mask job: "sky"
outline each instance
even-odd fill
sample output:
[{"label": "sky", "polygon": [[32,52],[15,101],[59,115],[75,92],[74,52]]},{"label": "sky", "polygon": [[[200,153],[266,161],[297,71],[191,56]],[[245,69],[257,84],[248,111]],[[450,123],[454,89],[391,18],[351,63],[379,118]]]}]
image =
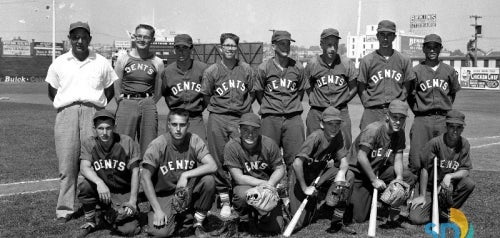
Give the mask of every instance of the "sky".
[{"label": "sky", "polygon": [[[345,43],[348,34],[357,35],[358,7],[359,0],[217,0],[78,0],[55,0],[56,18],[56,41],[60,42],[67,39],[69,23],[81,20],[89,22],[93,36],[92,43],[101,43],[112,44],[114,40],[128,40],[126,30],[133,32],[138,23],[153,24],[160,34],[170,38],[171,34],[188,33],[197,41],[204,43],[217,43],[221,33],[232,32],[240,36],[242,42],[269,42],[272,34],[271,30],[287,30],[291,33],[296,45],[303,46],[319,45],[319,35],[324,28],[337,28],[343,38],[339,43]],[[482,16],[478,21],[483,30],[482,38],[478,39],[478,48],[487,52],[491,50],[500,50],[500,0],[361,0],[360,34],[364,34],[367,25],[375,25],[381,20],[388,19],[395,22],[398,30],[409,32],[410,16],[421,14],[437,14],[437,25],[433,32],[442,36],[444,48],[451,50],[458,49],[465,51],[467,41],[472,38],[474,32],[472,15]],[[0,0],[0,36],[4,41],[19,36],[23,39],[39,41],[52,41],[52,0]]]}]

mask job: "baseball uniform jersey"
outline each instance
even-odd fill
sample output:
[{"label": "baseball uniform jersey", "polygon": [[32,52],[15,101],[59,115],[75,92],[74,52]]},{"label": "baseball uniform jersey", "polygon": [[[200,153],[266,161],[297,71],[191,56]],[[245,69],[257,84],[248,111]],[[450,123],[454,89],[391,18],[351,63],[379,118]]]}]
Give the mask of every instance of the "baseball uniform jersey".
[{"label": "baseball uniform jersey", "polygon": [[128,54],[123,54],[118,57],[115,66],[115,71],[119,78],[122,79],[121,92],[126,95],[132,95],[144,93],[149,93],[151,96],[154,92],[154,88],[156,83],[156,78],[161,76],[164,67],[162,61],[159,57],[155,56],[145,59],[133,57]]}]

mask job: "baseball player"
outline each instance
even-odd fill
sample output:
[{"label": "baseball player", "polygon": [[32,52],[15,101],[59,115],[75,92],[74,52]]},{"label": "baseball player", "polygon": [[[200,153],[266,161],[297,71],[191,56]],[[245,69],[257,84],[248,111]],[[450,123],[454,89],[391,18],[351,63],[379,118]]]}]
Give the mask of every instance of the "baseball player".
[{"label": "baseball player", "polygon": [[[437,155],[438,161],[438,182],[440,189],[439,200],[440,216],[443,218],[449,218],[449,208],[461,208],[473,191],[475,187],[475,183],[469,175],[472,165],[470,155],[470,145],[467,139],[461,136],[465,125],[465,115],[457,110],[450,110],[447,114],[445,119],[446,127],[446,132],[439,136],[433,138],[424,146],[423,151],[420,155],[422,166],[420,172],[420,195],[411,201],[410,220],[415,224],[424,224],[430,221],[431,217],[433,176],[433,160]],[[441,199],[443,196],[448,198]]]},{"label": "baseball player", "polygon": [[170,110],[182,108],[190,112],[190,123],[189,132],[196,134],[206,141],[206,129],[202,114],[205,108],[203,96],[201,93],[201,83],[204,70],[209,66],[201,61],[191,59],[191,52],[193,48],[193,44],[191,36],[184,34],[175,35],[174,42],[174,48],[176,61],[168,65],[162,73],[162,94]]},{"label": "baseball player", "polygon": [[247,192],[250,188],[262,185],[268,185],[275,188],[284,175],[285,171],[285,166],[283,162],[279,148],[273,140],[268,137],[261,135],[261,122],[258,116],[253,113],[245,113],[241,118],[239,123],[240,137],[232,139],[226,144],[224,152],[224,165],[229,169],[235,185],[233,189],[233,205],[240,218],[240,231],[248,231],[249,227],[256,227],[258,231],[262,232],[279,233],[283,230],[284,224],[281,205],[276,206],[269,214],[261,215],[247,204]]},{"label": "baseball player", "polygon": [[132,236],[136,234],[140,231],[139,223],[136,216],[137,206],[137,197],[139,186],[139,174],[140,152],[138,143],[128,136],[114,132],[115,116],[110,112],[106,110],[102,110],[95,113],[93,120],[94,127],[97,135],[88,138],[82,142],[82,148],[80,158],[80,170],[84,179],[79,185],[79,193],[78,197],[85,213],[85,224],[80,228],[79,237],[83,237],[97,229],[96,222],[96,205],[100,204],[101,210],[108,210],[108,212],[114,212],[115,207],[122,208],[127,217],[119,221],[110,221],[118,234],[126,236]]},{"label": "baseball player", "polygon": [[[408,105],[401,100],[395,99],[389,104],[385,121],[377,121],[370,124],[365,128],[355,140],[348,154],[350,169],[354,174],[353,190],[350,200],[350,207],[352,207],[352,215],[354,222],[363,222],[367,220],[370,211],[373,188],[383,191],[391,181],[404,181],[412,187],[417,177],[407,170],[403,170],[403,150],[405,147],[405,136],[404,131],[405,123],[408,112]],[[396,222],[399,208],[394,208],[389,210],[390,214],[388,222]]]},{"label": "baseball player", "polygon": [[348,108],[348,102],[357,94],[357,84],[356,86],[357,71],[353,63],[348,59],[338,54],[338,43],[341,38],[337,29],[329,28],[321,32],[320,41],[320,45],[323,51],[322,55],[312,58],[307,64],[305,69],[306,79],[306,89],[309,99],[309,103],[311,107],[307,115],[306,122],[306,134],[309,135],[316,130],[320,128],[321,118],[321,114],[327,107],[332,106],[336,108],[341,112],[340,116],[342,120],[341,127],[345,142],[346,148],[349,149],[352,142],[351,125],[351,121]]},{"label": "baseball player", "polygon": [[[212,175],[217,169],[216,163],[209,153],[204,141],[198,135],[187,132],[189,125],[189,112],[183,109],[170,110],[168,117],[168,133],[163,134],[151,142],[143,157],[141,181],[146,195],[152,208],[148,215],[148,227],[146,231],[149,235],[165,237],[175,235],[190,235],[194,227],[196,237],[203,237],[207,235],[203,226],[203,222],[215,199],[215,183]],[[174,213],[172,209],[172,201],[176,188],[187,188],[191,191],[192,197],[189,211],[182,213]],[[194,222],[191,221],[194,213]]]},{"label": "baseball player", "polygon": [[376,35],[379,43],[379,49],[367,55],[361,59],[359,67],[358,88],[358,93],[364,108],[360,124],[361,131],[369,124],[376,121],[384,120],[389,103],[395,99],[405,101],[407,97],[408,87],[413,76],[412,71],[412,64],[410,59],[399,52],[393,49],[393,42],[396,37],[396,26],[394,22],[387,20],[379,22]]},{"label": "baseball player", "polygon": [[287,168],[288,180],[286,187],[290,184],[291,180],[293,160],[304,140],[304,125],[301,116],[303,110],[301,101],[304,93],[305,81],[304,69],[302,65],[289,57],[291,42],[295,42],[291,37],[290,33],[286,31],[274,31],[271,41],[275,56],[265,61],[259,65],[255,87],[257,99],[261,106],[260,113],[262,116],[262,134],[274,140],[279,146],[283,148],[283,155]]},{"label": "baseball player", "polygon": [[[307,196],[313,196],[301,215],[294,230],[297,230],[309,224],[323,200],[328,199],[332,196],[338,196],[332,193],[338,182],[345,182],[352,184],[353,174],[348,169],[349,165],[346,157],[347,151],[343,133],[340,128],[342,123],[341,112],[336,108],[331,106],[323,110],[320,124],[320,128],[309,135],[300,149],[293,163],[296,180],[293,181],[293,186],[290,193],[290,206],[292,214],[295,214],[303,200]],[[327,205],[335,206],[334,212],[328,232],[336,232],[341,231],[351,234],[357,233],[345,226],[343,220],[343,215],[349,198],[350,188],[350,184],[340,189],[345,189],[343,198],[337,197],[337,204],[330,204],[327,200]],[[323,188],[329,189],[326,197],[322,196],[317,196],[317,189],[324,190]],[[315,187],[310,185],[320,173],[321,170],[326,170],[320,178]]]},{"label": "baseball player", "polygon": [[115,93],[117,105],[116,118],[116,127],[118,133],[126,134],[132,138],[137,138],[139,142],[142,155],[150,142],[158,136],[158,117],[156,104],[161,97],[161,73],[164,68],[162,60],[150,51],[150,47],[154,40],[155,31],[152,26],[144,24],[139,24],[136,28],[133,37],[135,47],[127,54],[123,54],[119,56],[115,64],[115,71],[119,78],[115,84]]},{"label": "baseball player", "polygon": [[81,142],[94,134],[93,126],[91,119],[96,111],[104,108],[113,97],[114,91],[112,86],[117,77],[110,64],[105,58],[88,48],[92,38],[89,25],[80,21],[70,24],[68,38],[72,47],[70,51],[58,57],[50,66],[45,80],[48,84],[48,96],[57,112],[54,128],[55,150],[59,163],[58,167],[60,179],[60,188],[56,211],[57,222],[64,223],[71,219],[75,210],[75,203],[81,146]]},{"label": "baseball player", "polygon": [[236,56],[239,40],[238,36],[232,33],[223,33],[220,38],[222,58],[220,62],[215,63],[205,70],[202,81],[202,88],[201,93],[205,96],[205,101],[208,105],[207,109],[210,113],[208,118],[207,127],[207,139],[210,152],[214,157],[218,167],[218,171],[215,175],[218,193],[222,204],[221,217],[227,217],[231,216],[230,199],[229,195],[231,184],[229,175],[227,168],[223,167],[224,161],[224,147],[230,138],[235,138],[239,137],[238,128],[238,123],[241,115],[252,110],[251,106],[255,98],[254,91],[254,74],[250,65],[237,59]]},{"label": "baseball player", "polygon": [[413,124],[410,133],[410,143],[409,166],[410,170],[416,174],[419,169],[419,154],[425,144],[432,138],[442,134],[446,131],[445,117],[447,112],[451,110],[456,94],[460,89],[460,85],[458,79],[458,74],[454,68],[444,63],[439,61],[439,55],[442,48],[442,44],[441,37],[435,34],[431,34],[424,37],[423,50],[425,56],[425,60],[413,68],[414,73],[416,77],[412,83],[408,100],[409,105],[415,116]]}]

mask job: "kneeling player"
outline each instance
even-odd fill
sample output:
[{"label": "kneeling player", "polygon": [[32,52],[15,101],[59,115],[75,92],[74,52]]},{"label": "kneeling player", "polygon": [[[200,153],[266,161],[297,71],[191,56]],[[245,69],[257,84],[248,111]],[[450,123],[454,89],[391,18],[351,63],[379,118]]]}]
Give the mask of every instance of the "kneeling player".
[{"label": "kneeling player", "polygon": [[[147,233],[152,236],[165,237],[176,235],[184,236],[191,235],[194,227],[196,237],[207,237],[203,226],[203,222],[215,199],[215,182],[212,175],[218,168],[203,140],[195,134],[187,132],[189,124],[189,113],[183,109],[171,110],[168,116],[168,133],[163,134],[151,142],[143,157],[141,179],[144,191],[151,205],[152,210],[148,215],[148,226]],[[194,223],[192,220],[194,212]]]},{"label": "kneeling player", "polygon": [[433,160],[437,155],[438,161],[438,173],[437,177],[440,184],[440,191],[438,197],[441,218],[449,218],[449,208],[459,208],[463,205],[475,188],[475,183],[469,176],[469,172],[472,168],[470,156],[470,145],[466,138],[461,137],[465,123],[465,115],[460,112],[455,110],[450,110],[446,116],[446,133],[430,140],[425,146],[420,158],[422,167],[420,173],[420,195],[411,201],[410,220],[415,224],[425,224],[431,220],[432,195],[433,177]]},{"label": "kneeling player", "polygon": [[241,118],[239,124],[240,138],[232,139],[226,144],[224,151],[224,165],[228,167],[235,184],[233,191],[233,205],[240,218],[240,232],[259,233],[269,233],[274,234],[281,233],[284,227],[282,208],[279,197],[276,191],[276,186],[283,177],[285,172],[285,166],[279,148],[275,142],[268,137],[261,135],[261,122],[258,116],[253,113],[245,113]]},{"label": "kneeling player", "polygon": [[[404,128],[409,106],[405,103],[397,99],[391,102],[387,111],[385,120],[371,123],[363,130],[353,143],[349,152],[349,158],[350,168],[355,175],[350,204],[352,208],[352,215],[354,222],[363,222],[368,219],[371,206],[373,188],[383,191],[386,187],[392,191],[392,186],[400,186],[397,184],[404,184],[405,189],[404,196],[393,199],[403,202],[388,204],[393,206],[389,213],[392,222],[396,220],[399,214],[399,205],[405,204],[409,196],[409,187],[414,185],[417,177],[407,170],[403,170],[403,150],[405,147],[405,139]],[[389,187],[386,185],[390,183]]]},{"label": "kneeling player", "polygon": [[[293,163],[296,179],[290,193],[290,203],[292,215],[296,213],[301,203],[307,196],[311,196],[309,201],[301,215],[294,230],[297,230],[310,223],[318,207],[322,200],[326,200],[327,205],[335,207],[329,232],[336,232],[340,230],[350,234],[355,234],[356,232],[344,226],[343,217],[350,191],[353,176],[352,172],[348,171],[348,162],[346,158],[347,151],[344,142],[344,136],[340,129],[341,125],[340,111],[333,107],[328,107],[322,113],[321,129],[315,131],[307,137]],[[325,187],[328,191],[326,197],[318,197],[316,188]],[[315,187],[311,185],[314,180],[323,170],[327,170],[320,178]]]},{"label": "kneeling player", "polygon": [[111,112],[104,110],[96,112],[93,118],[94,126],[97,136],[92,136],[82,142],[81,159],[80,165],[81,173],[85,178],[79,185],[79,200],[83,205],[86,223],[82,226],[78,236],[83,237],[97,229],[96,222],[96,205],[99,204],[102,210],[106,210],[104,218],[120,235],[131,236],[137,234],[140,230],[137,218],[137,196],[139,184],[139,167],[140,157],[139,144],[126,135],[114,133],[115,125],[115,117]]}]

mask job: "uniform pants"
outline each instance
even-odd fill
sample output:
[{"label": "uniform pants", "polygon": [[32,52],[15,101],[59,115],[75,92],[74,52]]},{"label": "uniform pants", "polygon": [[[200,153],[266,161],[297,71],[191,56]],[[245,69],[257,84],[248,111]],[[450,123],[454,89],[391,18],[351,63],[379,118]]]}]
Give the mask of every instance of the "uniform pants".
[{"label": "uniform pants", "polygon": [[99,108],[90,103],[73,103],[71,105],[58,109],[55,122],[54,131],[55,145],[56,155],[58,159],[58,163],[60,183],[60,188],[56,210],[56,217],[66,217],[74,213],[74,207],[76,195],[77,181],[79,170],[81,142],[87,138],[94,135],[93,124],[92,119],[95,113]]},{"label": "uniform pants", "polygon": [[[465,177],[461,179],[453,181],[452,182],[454,190],[453,193],[453,203],[452,208],[457,208],[457,209],[461,208],[470,195],[473,191],[475,187],[475,182],[469,177]],[[412,223],[418,225],[427,223],[431,220],[432,200],[432,191],[427,191],[426,196],[426,204],[422,207],[418,206],[414,209],[410,210],[409,218]]]},{"label": "uniform pants", "polygon": [[[340,109],[340,117],[342,120],[341,126],[341,130],[344,136],[344,142],[348,150],[351,145],[352,141],[351,122],[348,107]],[[318,108],[311,108],[308,113],[306,120],[306,126],[307,128],[306,132],[306,136],[309,136],[313,132],[321,128],[320,124],[322,121],[322,112],[325,110],[318,110]]]},{"label": "uniform pants", "polygon": [[284,228],[284,222],[282,208],[282,204],[280,203],[270,212],[266,215],[259,215],[256,209],[248,205],[246,201],[246,194],[248,189],[252,188],[252,186],[246,185],[236,185],[233,190],[233,206],[235,210],[239,215],[241,217],[249,216],[249,222],[256,226],[259,231],[273,233],[281,233]]},{"label": "uniform pants", "polygon": [[147,233],[152,236],[157,237],[168,237],[173,235],[181,229],[186,229],[193,226],[194,217],[193,216],[194,212],[201,212],[205,213],[210,210],[215,199],[215,183],[213,175],[206,175],[200,178],[196,182],[192,191],[192,198],[190,208],[186,212],[179,214],[173,214],[172,201],[174,195],[171,195],[157,198],[162,210],[166,215],[168,219],[167,224],[162,227],[158,228],[154,226],[154,211],[152,208],[148,215],[148,227]]},{"label": "uniform pants", "polygon": [[119,102],[116,113],[116,132],[118,133],[127,135],[134,139],[137,137],[141,151],[141,158],[150,142],[158,136],[158,115],[156,105],[152,97],[148,97],[146,98],[133,98],[129,99],[125,98]]},{"label": "uniform pants", "polygon": [[262,125],[261,127],[262,135],[269,137],[275,141],[277,145],[283,148],[283,154],[284,160],[287,166],[290,167],[294,160],[296,155],[300,149],[305,139],[304,128],[304,124],[300,114],[290,115],[275,115],[267,114],[262,116]]},{"label": "uniform pants", "polygon": [[207,137],[210,154],[213,156],[218,168],[215,174],[216,188],[219,194],[221,193],[225,193],[229,194],[230,189],[231,185],[231,181],[228,170],[224,165],[224,148],[226,144],[230,138],[238,138],[239,136],[238,125],[240,118],[234,115],[227,115],[215,113],[210,113],[208,118],[207,129]]},{"label": "uniform pants", "polygon": [[187,131],[197,135],[201,138],[206,142],[207,141],[206,128],[204,120],[203,122],[203,118],[200,114],[199,116],[194,116],[189,118],[189,127]]},{"label": "uniform pants", "polygon": [[[351,216],[355,223],[360,223],[368,220],[370,211],[373,192],[373,188],[370,181],[366,179],[366,177],[355,172],[355,177],[352,194],[348,205],[348,209],[349,217]],[[382,169],[378,177],[387,185],[396,178],[393,165]],[[403,170],[403,181],[407,183],[413,187],[418,177],[407,170]],[[382,192],[384,191],[379,191],[379,196]]]},{"label": "uniform pants", "polygon": [[[124,202],[128,202],[130,197],[130,191],[119,193],[121,192],[111,191],[111,201],[112,205],[100,203],[99,196],[96,184],[86,179],[84,179],[79,185],[79,193],[78,197],[83,206],[86,213],[92,211],[90,210],[95,210],[97,204],[100,204],[101,209],[103,208],[110,209],[114,209],[114,207],[120,207]],[[121,235],[126,236],[132,236],[139,232],[139,220],[135,217],[123,221],[118,223],[112,224]]]},{"label": "uniform pants", "polygon": [[[309,197],[308,202],[297,223],[294,229],[296,231],[307,225],[311,223],[317,211],[317,206],[321,201],[325,199],[325,196],[312,196],[314,197]],[[295,214],[300,206],[302,202],[307,196],[304,194],[300,185],[296,179],[294,179],[292,188],[290,192],[290,204],[291,214]],[[321,177],[316,187],[320,190],[328,190],[333,183],[337,174],[339,169],[333,166],[326,171]],[[304,175],[308,174],[307,178],[305,178],[305,181],[308,186],[311,184],[320,172],[321,171],[304,171]],[[353,181],[354,176],[352,172],[348,170],[346,174],[346,180],[352,187]],[[340,210],[342,213],[345,209],[345,205],[338,204],[340,205],[335,208]],[[350,190],[349,194],[352,192]],[[313,173],[314,175],[310,174]]]},{"label": "uniform pants", "polygon": [[438,115],[430,115],[428,116],[415,116],[412,127],[411,126],[410,137],[409,168],[411,172],[417,174],[421,166],[420,161],[419,155],[425,144],[433,138],[442,134],[446,131],[446,124],[445,122],[446,116]]},{"label": "uniform pants", "polygon": [[387,109],[383,108],[378,109],[369,108],[365,108],[362,115],[360,122],[360,130],[362,131],[368,125],[374,122],[378,121],[385,120],[386,112],[387,114]]}]

